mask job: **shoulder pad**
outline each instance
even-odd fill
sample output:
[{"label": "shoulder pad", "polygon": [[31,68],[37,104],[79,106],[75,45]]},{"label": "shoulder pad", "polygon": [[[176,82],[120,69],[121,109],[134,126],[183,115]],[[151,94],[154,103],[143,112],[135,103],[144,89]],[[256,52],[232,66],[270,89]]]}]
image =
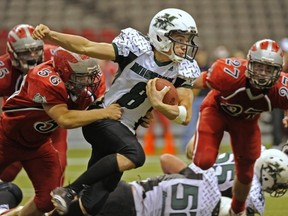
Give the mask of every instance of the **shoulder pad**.
[{"label": "shoulder pad", "polygon": [[190,60],[184,59],[179,65],[178,73],[178,77],[179,77],[186,80],[194,80],[198,77],[199,77],[201,72],[199,67],[196,61],[197,60]]},{"label": "shoulder pad", "polygon": [[152,51],[152,48],[149,40],[147,36],[144,35],[136,30],[132,28],[127,28],[120,31],[122,32],[113,40],[113,43],[117,46],[118,50],[118,54],[124,56],[128,56],[131,51],[134,55],[139,56],[144,53],[148,51]]}]

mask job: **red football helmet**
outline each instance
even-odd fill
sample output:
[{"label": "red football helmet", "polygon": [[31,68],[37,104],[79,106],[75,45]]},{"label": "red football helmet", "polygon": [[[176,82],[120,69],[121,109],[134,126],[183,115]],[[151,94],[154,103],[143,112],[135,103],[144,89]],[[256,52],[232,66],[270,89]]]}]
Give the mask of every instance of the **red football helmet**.
[{"label": "red football helmet", "polygon": [[265,39],[256,42],[250,49],[247,56],[248,62],[248,66],[246,75],[253,86],[259,89],[268,89],[272,87],[277,81],[280,75],[282,69],[283,63],[283,58],[284,54],[280,47],[275,41],[269,39]]},{"label": "red football helmet", "polygon": [[90,97],[92,92],[94,95],[100,83],[101,77],[101,72],[100,67],[97,63],[96,59],[91,58],[85,55],[73,53],[66,50],[60,47],[55,50],[54,57],[54,65],[55,71],[57,71],[65,84],[68,91],[74,95],[78,97]]},{"label": "red football helmet", "polygon": [[9,31],[7,41],[7,53],[8,51],[13,66],[17,68],[24,73],[27,73],[28,69],[32,68],[37,65],[43,62],[44,56],[44,44],[42,40],[35,40],[31,37],[35,27],[25,24],[21,24],[16,26],[11,30]]}]

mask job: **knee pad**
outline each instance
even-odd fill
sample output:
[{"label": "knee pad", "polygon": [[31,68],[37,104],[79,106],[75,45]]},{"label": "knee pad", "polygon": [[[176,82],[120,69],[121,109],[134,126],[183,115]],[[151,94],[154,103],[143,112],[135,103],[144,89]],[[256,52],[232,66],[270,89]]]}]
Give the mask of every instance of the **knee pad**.
[{"label": "knee pad", "polygon": [[9,182],[0,182],[0,191],[8,191],[14,195],[15,199],[17,205],[20,204],[23,198],[23,195],[21,190],[16,184]]}]

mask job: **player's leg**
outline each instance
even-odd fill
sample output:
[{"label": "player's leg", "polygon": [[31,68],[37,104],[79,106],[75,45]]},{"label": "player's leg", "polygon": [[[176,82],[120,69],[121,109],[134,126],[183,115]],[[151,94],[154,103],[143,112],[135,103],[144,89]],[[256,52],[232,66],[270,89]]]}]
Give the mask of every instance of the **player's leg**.
[{"label": "player's leg", "polygon": [[213,166],[217,158],[221,141],[223,137],[226,122],[225,118],[216,108],[212,107],[206,107],[199,113],[199,121],[196,129],[194,143],[194,151],[192,155],[193,160],[196,165],[202,169],[206,170]]},{"label": "player's leg", "polygon": [[237,214],[245,211],[245,203],[250,190],[251,184],[253,178],[254,168],[254,164],[256,160],[260,155],[261,149],[261,136],[260,129],[258,125],[257,121],[234,121],[230,122],[231,126],[229,132],[231,136],[231,142],[232,148],[235,158],[235,172],[236,176],[234,181],[233,190],[232,205],[232,210]]},{"label": "player's leg", "polygon": [[62,170],[59,158],[58,153],[52,145],[51,143],[47,143],[36,150],[31,150],[27,156],[30,159],[22,162],[24,168],[27,174],[33,185],[35,192],[34,199],[29,202],[25,204],[19,215],[22,216],[42,216],[46,212],[52,211],[54,207],[51,201],[50,192],[55,188],[60,186],[62,175]]},{"label": "player's leg", "polygon": [[67,165],[67,129],[61,128],[59,128],[53,132],[51,136],[53,147],[58,151],[59,157],[61,164],[63,176],[61,184],[62,186],[64,182],[64,177],[65,169]]},{"label": "player's leg", "polygon": [[[145,157],[143,149],[136,137],[130,130],[118,121],[108,120],[101,120],[87,126],[83,127],[83,133],[86,140],[91,144],[93,149],[90,161],[89,162],[89,169],[67,187],[67,190],[72,189],[72,193],[68,192],[63,196],[53,191],[53,197],[55,197],[56,208],[60,208],[63,210],[65,206],[69,205],[68,200],[66,195],[73,197],[73,193],[77,194],[83,189],[83,185],[91,186],[97,182],[101,181],[107,177],[114,175],[122,175],[122,172],[137,167],[142,166],[145,160]],[[110,189],[105,190],[109,192],[116,187],[119,179],[110,185]],[[97,153],[97,156],[93,155]]]},{"label": "player's leg", "polygon": [[10,165],[6,168],[5,169],[1,174],[0,177],[1,180],[5,182],[12,182],[16,177],[21,170],[22,168],[22,164],[19,162],[14,162],[14,163]]}]

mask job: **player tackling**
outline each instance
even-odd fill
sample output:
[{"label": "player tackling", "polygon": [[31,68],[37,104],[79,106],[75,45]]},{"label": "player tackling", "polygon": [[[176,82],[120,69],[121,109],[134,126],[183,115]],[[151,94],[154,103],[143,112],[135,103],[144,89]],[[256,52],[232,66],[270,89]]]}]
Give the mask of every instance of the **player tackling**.
[{"label": "player tackling", "polygon": [[[56,32],[41,24],[37,26],[33,34],[34,39],[47,39],[73,52],[82,53],[95,58],[106,60],[112,60],[118,63],[120,70],[108,91],[105,94],[103,100],[91,109],[98,109],[116,102],[121,106],[123,113],[120,121],[108,120],[102,120],[83,127],[83,134],[85,138],[92,146],[92,154],[88,166],[88,170],[81,175],[76,181],[72,182],[69,187],[59,188],[53,192],[53,199],[56,207],[60,213],[70,215],[84,215],[78,202],[74,202],[70,205],[72,199],[83,189],[83,185],[89,185],[84,190],[80,200],[81,204],[88,214],[94,215],[99,211],[110,192],[115,189],[124,171],[142,166],[145,161],[145,155],[142,147],[135,135],[135,131],[151,108],[156,109],[170,119],[184,125],[188,124],[191,117],[193,96],[192,87],[195,80],[200,74],[200,70],[194,58],[198,48],[193,39],[198,35],[198,30],[195,22],[191,15],[182,10],[172,8],[162,10],[153,17],[150,23],[148,37],[134,29],[130,28],[123,29],[120,34],[113,40],[112,44],[92,42],[82,37]],[[171,81],[177,88],[177,92],[179,96],[179,104],[173,106],[163,103],[162,100],[168,89],[157,91],[155,86],[156,78],[164,78]],[[101,187],[94,188],[93,184],[102,181]]]}]

